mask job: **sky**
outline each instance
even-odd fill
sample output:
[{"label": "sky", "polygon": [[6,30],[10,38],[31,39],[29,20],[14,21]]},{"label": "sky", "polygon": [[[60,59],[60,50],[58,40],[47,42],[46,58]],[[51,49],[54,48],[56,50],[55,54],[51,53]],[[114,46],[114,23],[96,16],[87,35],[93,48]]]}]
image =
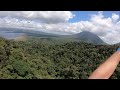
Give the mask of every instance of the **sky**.
[{"label": "sky", "polygon": [[0,27],[14,28],[29,29],[33,30],[42,31],[50,33],[59,34],[64,35],[75,34],[79,33],[83,31],[89,31],[97,35],[105,42],[109,44],[113,44],[118,43],[120,42],[120,12],[118,11],[0,11]]}]

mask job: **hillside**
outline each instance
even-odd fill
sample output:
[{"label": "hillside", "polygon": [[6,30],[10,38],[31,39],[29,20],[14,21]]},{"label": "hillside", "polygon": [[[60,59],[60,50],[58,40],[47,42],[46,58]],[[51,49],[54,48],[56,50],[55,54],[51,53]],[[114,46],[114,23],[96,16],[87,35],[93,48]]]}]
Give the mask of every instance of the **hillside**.
[{"label": "hillside", "polygon": [[84,42],[95,44],[99,45],[100,44],[104,44],[106,43],[102,41],[104,40],[102,40],[96,35],[92,33],[87,31],[83,31],[83,32],[73,35],[74,38],[80,40]]},{"label": "hillside", "polygon": [[[61,44],[50,44],[51,40],[44,40],[35,38],[30,40],[22,41],[10,41],[0,38],[0,47],[1,45],[0,52],[0,79],[87,79],[88,77],[94,69],[114,52],[116,51],[116,49],[120,46],[116,45],[96,45],[90,44],[83,42],[69,42]],[[115,72],[111,78],[112,79],[119,78],[120,76],[120,67],[118,64],[118,67]],[[58,41],[53,41],[56,42],[60,42]]]},{"label": "hillside", "polygon": [[90,43],[98,45],[100,45],[104,44],[105,46],[106,43],[96,35],[92,33],[87,31],[83,31],[83,32],[77,34],[71,35],[57,35],[47,34],[43,33],[45,34],[39,33],[31,33],[26,35],[31,36],[43,38],[51,38],[55,40],[56,39],[60,40],[63,39],[61,40],[74,41],[83,42]]},{"label": "hillside", "polygon": [[84,31],[80,33],[72,35],[60,35],[44,32],[43,32],[36,30],[26,30],[22,29],[8,28],[0,28],[1,33],[0,35],[3,34],[1,35],[8,38],[6,39],[10,39],[11,38],[16,40],[17,37],[19,39],[23,38],[24,40],[30,37],[35,38],[43,38],[56,40],[63,41],[61,40],[66,41],[76,41],[81,42],[79,41],[90,43],[99,45],[103,44],[107,44],[101,40],[98,36],[90,32],[86,31]]}]

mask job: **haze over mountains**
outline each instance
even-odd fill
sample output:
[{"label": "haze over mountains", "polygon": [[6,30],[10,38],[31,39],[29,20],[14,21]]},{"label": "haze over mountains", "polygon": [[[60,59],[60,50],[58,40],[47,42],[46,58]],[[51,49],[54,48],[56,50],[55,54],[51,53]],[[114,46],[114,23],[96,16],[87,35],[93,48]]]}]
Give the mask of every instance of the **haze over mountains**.
[{"label": "haze over mountains", "polygon": [[26,35],[27,36],[37,37],[44,38],[50,38],[54,39],[55,38],[69,39],[85,42],[95,44],[107,44],[105,42],[96,35],[90,32],[86,31],[81,32],[81,33],[70,35],[60,35],[44,32],[32,30],[17,29],[13,28],[0,28],[0,32],[2,32],[0,35],[0,36],[8,39],[12,39],[16,38],[20,36]]}]

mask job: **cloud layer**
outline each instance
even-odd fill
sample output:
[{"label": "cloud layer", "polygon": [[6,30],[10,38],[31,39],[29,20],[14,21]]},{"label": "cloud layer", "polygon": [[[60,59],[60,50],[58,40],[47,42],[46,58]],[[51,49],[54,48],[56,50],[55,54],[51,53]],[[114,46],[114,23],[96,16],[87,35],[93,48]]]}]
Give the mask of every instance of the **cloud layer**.
[{"label": "cloud layer", "polygon": [[0,11],[0,17],[2,17],[2,18],[7,16],[8,17],[16,18],[28,20],[35,20],[39,22],[48,23],[54,23],[67,22],[69,19],[74,17],[74,16],[71,12],[67,11]]},{"label": "cloud layer", "polygon": [[91,16],[89,20],[76,22],[75,23],[71,23],[68,21],[76,16],[69,11],[0,11],[0,27],[5,27],[20,28],[24,28],[36,30],[49,32],[59,34],[75,34],[84,31],[89,31],[94,33],[98,35],[104,41],[109,44],[114,44],[120,42],[120,26],[119,15],[112,13],[111,17],[106,17],[104,16],[102,11],[100,12],[97,13],[99,14],[91,15]]}]

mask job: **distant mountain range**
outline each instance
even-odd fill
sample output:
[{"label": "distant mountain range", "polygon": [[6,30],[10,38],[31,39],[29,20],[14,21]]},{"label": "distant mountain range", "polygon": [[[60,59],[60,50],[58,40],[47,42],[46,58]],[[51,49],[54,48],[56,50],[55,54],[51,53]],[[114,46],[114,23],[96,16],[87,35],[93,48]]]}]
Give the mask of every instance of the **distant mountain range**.
[{"label": "distant mountain range", "polygon": [[100,44],[106,44],[106,43],[102,41],[104,40],[102,40],[96,35],[90,32],[86,31],[84,31],[80,33],[72,35],[58,35],[50,33],[43,32],[39,31],[31,30],[18,29],[12,28],[0,28],[0,31],[7,31],[9,33],[13,32],[11,33],[15,32],[13,33],[24,33],[28,36],[37,37],[45,38],[43,37],[52,38],[50,37],[55,38],[69,39],[85,42],[99,45]]}]

